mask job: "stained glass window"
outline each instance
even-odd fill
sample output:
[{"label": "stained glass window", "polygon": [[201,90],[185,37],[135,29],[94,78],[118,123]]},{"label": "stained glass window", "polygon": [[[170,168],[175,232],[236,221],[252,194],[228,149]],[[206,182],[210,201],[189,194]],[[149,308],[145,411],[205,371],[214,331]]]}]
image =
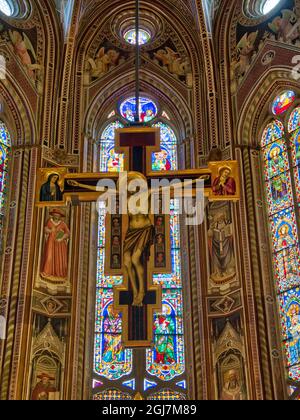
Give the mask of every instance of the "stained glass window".
[{"label": "stained glass window", "polygon": [[[162,286],[163,294],[163,309],[161,313],[156,313],[153,320],[154,338],[154,347],[145,351],[145,369],[142,389],[139,389],[138,383],[135,377],[135,365],[138,355],[135,350],[123,349],[121,340],[122,324],[121,315],[113,312],[113,287],[122,283],[122,277],[109,277],[104,275],[105,247],[105,216],[104,209],[100,211],[98,231],[97,290],[94,359],[94,384],[103,383],[104,390],[96,394],[95,399],[124,399],[127,395],[134,397],[137,391],[146,396],[155,391],[150,399],[185,399],[186,378],[185,373],[184,327],[183,314],[183,290],[181,266],[180,231],[178,202],[172,200],[170,221],[171,241],[172,273],[168,275],[164,274],[154,276],[154,283]],[[161,122],[153,125],[160,128],[161,136],[161,152],[153,155],[153,170],[174,170],[178,169],[177,150],[177,138],[170,126]],[[123,167],[123,157],[115,155],[114,150],[115,129],[123,126],[119,121],[114,121],[107,126],[101,136],[100,151],[100,171],[121,171]],[[162,380],[165,385],[172,385],[172,389],[178,388],[178,392],[161,389]],[[153,103],[145,98],[144,104]],[[156,116],[157,110],[156,104],[153,110]],[[112,380],[117,386],[109,386]],[[128,394],[123,392],[124,387],[128,389]],[[97,384],[94,392],[100,388]],[[131,111],[135,111],[134,106]]]},{"label": "stained glass window", "polygon": [[275,100],[272,107],[272,111],[274,115],[280,115],[286,112],[292,105],[296,98],[295,92],[291,91],[285,91],[285,92],[278,96]]},{"label": "stained glass window", "polygon": [[[113,287],[122,284],[122,278],[105,276],[104,272],[105,260],[105,211],[100,202],[99,215],[98,240],[96,307],[95,345],[94,356],[94,373],[110,380],[118,380],[123,377],[130,374],[132,370],[132,350],[124,350],[121,343],[122,325],[121,315],[113,311]],[[124,127],[118,120],[109,124],[102,133],[100,145],[100,170],[103,172],[119,172],[123,170],[123,155],[119,155],[114,152],[115,140],[115,130]]]},{"label": "stained glass window", "polygon": [[122,122],[116,121],[111,123],[107,126],[102,134],[100,144],[101,148],[100,159],[100,172],[112,172],[116,171],[119,172],[123,171],[124,165],[124,158],[122,154],[116,154],[114,149],[115,145],[115,130],[119,128],[123,128]]},{"label": "stained glass window", "polygon": [[[139,41],[139,45],[143,45],[148,43],[151,39],[151,36],[149,32],[143,29],[139,29],[138,39]],[[126,42],[132,45],[136,45],[136,32],[135,28],[133,29],[131,29],[125,33],[124,38]]]},{"label": "stained glass window", "polygon": [[114,312],[113,305],[113,287],[122,284],[122,277],[109,277],[104,275],[105,257],[105,212],[100,203],[99,214],[98,243],[97,274],[96,295],[96,311],[95,334],[94,367],[94,373],[110,380],[117,380],[132,373],[132,350],[124,350],[121,343],[122,325],[122,319],[120,314]]},{"label": "stained glass window", "polygon": [[[172,201],[171,206],[170,220],[171,242],[172,275],[158,275],[154,276],[154,283],[162,285],[163,293],[163,310],[161,314],[157,314],[154,321],[154,346],[153,350],[147,350],[146,361],[146,367],[149,375],[154,376],[163,381],[169,381],[185,373],[185,366],[184,338],[183,323],[183,300],[180,249],[179,209],[177,201]],[[177,140],[174,132],[169,126],[160,122],[153,126],[160,128],[161,138],[161,152],[153,154],[152,161],[152,171],[174,170],[178,169],[177,154]]]},{"label": "stained glass window", "polygon": [[177,160],[177,140],[174,132],[169,125],[159,122],[153,126],[160,128],[161,138],[161,151],[157,153],[153,153],[152,162],[152,169],[155,171],[176,170],[178,165]]},{"label": "stained glass window", "polygon": [[170,400],[168,401],[177,400],[186,400],[186,399],[185,395],[180,393],[169,390],[163,390],[163,391],[156,393],[153,394],[148,397],[148,400]]},{"label": "stained glass window", "polygon": [[120,391],[116,389],[109,389],[104,392],[94,395],[93,400],[132,400],[133,398],[128,394]]},{"label": "stained glass window", "polygon": [[300,107],[298,107],[294,110],[293,110],[292,114],[291,114],[288,126],[288,129],[289,133],[293,132],[298,128],[300,128]]},{"label": "stained glass window", "polygon": [[154,346],[153,350],[147,350],[147,372],[152,376],[154,376],[163,381],[169,381],[178,376],[182,375],[185,371],[184,332],[183,327],[183,304],[182,281],[180,258],[180,238],[178,212],[177,204],[174,200],[171,205],[171,239],[172,275],[158,275],[154,276],[154,283],[162,286],[163,292],[163,309],[162,313],[156,315],[154,321]]},{"label": "stained glass window", "polygon": [[274,142],[275,140],[282,139],[284,135],[284,127],[282,123],[280,121],[276,120],[269,124],[264,131],[262,141],[262,146],[265,146],[269,144]]},{"label": "stained glass window", "polygon": [[262,13],[263,15],[267,15],[270,12],[279,4],[280,0],[265,0],[262,6]]},{"label": "stained glass window", "polygon": [[0,11],[7,16],[11,16],[13,13],[13,8],[10,2],[6,0],[0,0]]},{"label": "stained glass window", "polygon": [[[140,97],[139,110],[140,122],[148,122],[154,119],[157,115],[158,110],[156,105],[151,99],[144,97]],[[127,120],[131,122],[135,122],[136,107],[137,109],[136,102],[136,98],[134,97],[128,99],[121,104],[120,108],[120,112],[123,117]]]},{"label": "stained glass window", "polygon": [[3,221],[5,213],[5,206],[7,194],[8,180],[8,163],[10,154],[11,146],[11,142],[10,135],[5,124],[0,120],[0,235],[3,228]]},{"label": "stained glass window", "polygon": [[[300,160],[300,117],[299,108],[296,108],[291,114],[286,131],[282,122],[274,121],[267,126],[263,134],[262,141],[266,194],[268,205],[268,215],[272,242],[273,262],[276,289],[278,297],[281,324],[283,348],[288,379],[300,382],[300,260],[299,237],[299,226],[297,220],[299,215],[300,191],[300,172],[299,168]],[[295,95],[292,91],[289,96],[291,101],[280,99],[282,104],[278,104],[278,97],[275,101],[283,114],[295,100]]]}]

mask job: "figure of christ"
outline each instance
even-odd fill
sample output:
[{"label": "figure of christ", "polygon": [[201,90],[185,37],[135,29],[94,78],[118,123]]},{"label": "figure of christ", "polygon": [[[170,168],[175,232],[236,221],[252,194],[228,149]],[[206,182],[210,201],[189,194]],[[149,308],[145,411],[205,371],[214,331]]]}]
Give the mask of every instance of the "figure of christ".
[{"label": "figure of christ", "polygon": [[[133,306],[142,307],[145,294],[145,268],[143,258],[149,259],[151,245],[154,243],[155,229],[150,219],[148,212],[144,213],[136,208],[131,209],[131,206],[128,206],[129,222],[129,228],[126,234],[123,251],[124,265],[133,290]],[[142,174],[135,172],[130,172],[128,175],[128,183],[135,180],[147,183],[146,178]],[[140,192],[140,199],[147,203],[147,206],[149,210],[149,198],[152,194],[147,191],[143,192]],[[128,196],[133,195],[137,192],[135,191],[132,193],[128,191]]]},{"label": "figure of christ", "polygon": [[[153,244],[155,235],[155,229],[150,219],[149,212],[146,213],[135,208],[131,209],[128,205],[129,227],[125,237],[123,248],[123,258],[125,270],[131,284],[133,293],[133,302],[132,306],[142,307],[145,294],[145,273],[144,258],[149,259],[150,249]],[[142,174],[137,172],[128,172],[127,185],[118,185],[119,191],[128,190],[128,186],[133,180],[147,185],[147,178]],[[97,191],[97,187],[76,182],[78,181],[68,180],[68,185],[93,191]],[[147,208],[149,209],[149,203],[151,196],[151,191],[139,192],[141,201],[148,202]],[[136,190],[127,194],[128,200],[138,192]]]}]

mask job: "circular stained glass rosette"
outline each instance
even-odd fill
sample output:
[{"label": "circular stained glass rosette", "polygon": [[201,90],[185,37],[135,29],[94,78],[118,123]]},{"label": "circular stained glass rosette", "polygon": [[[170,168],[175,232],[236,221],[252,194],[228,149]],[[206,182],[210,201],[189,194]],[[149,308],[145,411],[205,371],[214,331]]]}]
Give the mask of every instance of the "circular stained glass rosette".
[{"label": "circular stained glass rosette", "polygon": [[272,107],[272,111],[274,115],[280,115],[287,111],[296,99],[296,95],[295,92],[291,91],[287,91],[276,97]]},{"label": "circular stained glass rosette", "polygon": [[0,12],[7,16],[11,16],[13,14],[13,10],[12,6],[10,2],[6,0],[0,0]]},{"label": "circular stained glass rosette", "polygon": [[[157,115],[158,110],[156,104],[148,98],[142,97],[141,96],[140,101],[139,112],[140,122],[144,122],[146,123],[154,119]],[[127,120],[131,122],[135,122],[136,106],[136,98],[130,98],[123,102],[120,107],[120,112],[123,117]]]},{"label": "circular stained glass rosette", "polygon": [[[139,40],[139,45],[144,45],[148,43],[151,39],[151,36],[149,32],[143,29],[140,29],[138,38]],[[136,31],[135,29],[131,29],[125,33],[124,38],[126,42],[132,45],[136,45]]]},{"label": "circular stained glass rosette", "polygon": [[280,0],[266,0],[263,5],[262,8],[262,12],[265,16],[266,15],[270,12],[279,4]]}]

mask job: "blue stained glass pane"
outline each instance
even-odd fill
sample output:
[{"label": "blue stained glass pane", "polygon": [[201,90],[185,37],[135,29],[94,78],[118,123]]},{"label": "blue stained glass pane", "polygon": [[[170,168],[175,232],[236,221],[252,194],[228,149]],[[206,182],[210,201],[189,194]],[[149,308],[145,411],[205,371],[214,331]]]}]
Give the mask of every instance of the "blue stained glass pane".
[{"label": "blue stained glass pane", "polygon": [[287,364],[289,368],[289,374],[292,379],[299,381],[300,379],[300,289],[296,288],[287,292],[280,296],[280,311],[282,326],[283,336],[285,340],[284,345],[286,356]]},{"label": "blue stained glass pane", "polygon": [[152,158],[152,171],[162,171],[175,170],[178,168],[177,153],[177,140],[174,131],[167,125],[161,122],[157,123],[152,126],[154,127],[160,128],[161,142],[161,151],[157,153],[153,153]]},{"label": "blue stained glass pane", "polygon": [[11,148],[11,140],[10,135],[4,123],[0,119],[0,233],[2,230],[5,205],[7,193],[8,181],[8,165]]},{"label": "blue stained glass pane", "polygon": [[278,140],[275,142],[270,144],[266,147],[263,150],[265,162],[265,175],[266,179],[271,178],[275,176],[288,171],[289,169],[289,164],[286,144],[284,140]]},{"label": "blue stained glass pane", "polygon": [[284,137],[284,127],[282,123],[278,120],[276,120],[269,124],[264,131],[262,141],[262,145],[263,147],[275,141]]},{"label": "blue stained glass pane", "polygon": [[[280,315],[282,324],[282,328],[283,336],[285,340],[291,338],[290,328],[292,325],[297,326],[296,319],[300,320],[299,318],[300,312],[300,287],[287,291],[279,296],[280,310]],[[299,327],[300,329],[300,324]]]},{"label": "blue stained glass pane", "polygon": [[183,313],[182,290],[163,290],[163,312],[160,314],[156,314],[154,326],[154,350],[147,350],[147,370],[150,375],[157,376],[160,380],[167,381],[183,374],[185,370],[184,344],[183,329]]},{"label": "blue stained glass pane", "polygon": [[269,13],[279,4],[280,0],[264,0],[266,1],[260,3],[262,3],[262,11],[263,15],[267,15]]},{"label": "blue stained glass pane", "polygon": [[291,179],[289,172],[285,172],[275,176],[266,181],[267,192],[269,201],[269,208],[270,214],[276,213],[290,206],[293,201],[293,197]]},{"label": "blue stained glass pane", "polygon": [[[289,374],[289,378],[294,381],[296,382],[300,382],[300,366],[299,364],[296,366],[292,367],[288,370]],[[297,400],[299,400],[300,399],[298,396]]]},{"label": "blue stained glass pane", "polygon": [[111,380],[116,380],[131,373],[132,369],[132,350],[124,350],[122,346],[122,320],[121,315],[115,312],[113,308],[113,294],[111,290],[103,290],[99,289],[97,293],[96,316],[96,327],[95,352],[94,367],[96,373]]},{"label": "blue stained glass pane", "polygon": [[113,308],[113,286],[122,284],[122,277],[110,277],[104,275],[105,251],[105,210],[102,203],[99,205],[98,238],[97,278],[96,299],[95,341],[94,346],[94,372],[98,375],[102,376],[110,380],[117,380],[127,375],[131,375],[133,364],[133,354],[131,349],[124,349],[122,345],[122,319],[121,314],[115,312]]},{"label": "blue stained glass pane", "polygon": [[[154,315],[154,348],[146,351],[146,367],[149,374],[166,382],[184,374],[185,370],[185,356],[183,318],[183,301],[180,244],[180,235],[178,209],[177,201],[172,201],[170,222],[171,242],[172,274],[154,276],[154,283],[163,285],[163,312]],[[122,283],[122,276],[108,277],[104,274],[105,251],[105,212],[101,209],[99,217],[98,242],[97,293],[95,335],[95,356],[94,369],[97,374],[111,380],[116,380],[131,374],[133,367],[133,350],[122,348],[121,334],[122,330],[122,320],[121,315],[113,312],[113,287]],[[168,125],[158,122],[155,126],[161,128],[161,146],[162,154],[154,156],[153,163],[156,170],[174,170],[178,169],[177,152],[177,140],[173,131]],[[101,153],[100,157],[101,171],[120,170],[121,166],[114,155],[114,130],[119,127],[121,123],[117,122],[113,125],[109,125],[101,137]],[[127,102],[121,110],[122,115],[129,120],[134,121],[135,102]],[[151,119],[157,112],[156,104],[151,113],[151,103],[149,109],[141,107],[140,114],[141,120]],[[147,380],[148,386],[157,382]],[[123,384],[132,382],[126,380]],[[152,102],[145,98],[147,103]]]},{"label": "blue stained glass pane", "polygon": [[[274,270],[280,310],[280,314],[285,362],[289,379],[300,381],[300,261],[299,240],[296,221],[295,206],[292,190],[291,172],[282,122],[276,121],[268,125],[263,135],[262,142],[264,161],[264,170],[267,194],[269,218],[272,236]],[[298,196],[300,199],[300,182],[298,166],[300,156],[299,133],[295,131],[291,138],[294,169]],[[289,124],[289,131],[296,130],[299,125],[299,114],[297,110],[292,114]],[[285,104],[280,104],[277,106],[289,107],[288,100]]]},{"label": "blue stained glass pane", "polygon": [[296,186],[297,200],[298,203],[300,203],[300,166],[296,166],[298,167],[294,168],[294,174]]},{"label": "blue stained glass pane", "polygon": [[9,147],[11,147],[11,139],[9,131],[8,131],[6,126],[0,119],[0,140],[1,144],[5,145]]},{"label": "blue stained glass pane", "polygon": [[273,246],[275,252],[280,251],[298,243],[298,236],[297,232],[295,214],[293,209],[288,209],[274,215],[270,220],[273,236]]},{"label": "blue stained glass pane", "polygon": [[172,261],[172,274],[160,274],[154,275],[154,284],[158,284],[163,286],[162,287],[167,289],[172,288],[182,288],[181,271],[180,258],[181,260],[180,250],[173,250],[172,253],[171,257]]},{"label": "blue stained glass pane", "polygon": [[[276,98],[273,104],[272,111],[274,115],[280,115],[286,112],[292,105],[296,98],[296,96],[295,92],[291,91],[286,91],[280,95]],[[270,0],[273,1],[275,0]]]},{"label": "blue stained glass pane", "polygon": [[7,16],[11,16],[14,10],[11,5],[7,0],[0,0],[0,11]]},{"label": "blue stained glass pane", "polygon": [[291,138],[292,150],[292,154],[294,165],[295,166],[299,166],[300,164],[300,130],[298,130],[293,133]]},{"label": "blue stained glass pane", "polygon": [[281,251],[274,255],[275,277],[278,290],[281,293],[300,285],[300,254],[298,246],[291,246]]},{"label": "blue stained glass pane", "polygon": [[149,379],[145,379],[144,382],[144,390],[145,392],[150,389],[152,389],[156,387],[157,387],[158,384],[156,382],[148,380]]},{"label": "blue stained glass pane", "polygon": [[184,379],[183,381],[176,383],[176,386],[181,387],[179,388],[186,389],[187,387],[186,382]]},{"label": "blue stained glass pane", "polygon": [[292,113],[290,117],[288,126],[288,130],[290,133],[294,131],[300,127],[300,107],[297,107]]},{"label": "blue stained glass pane", "polygon": [[174,200],[171,203],[171,214],[170,221],[171,235],[172,275],[158,275],[154,276],[154,283],[162,285],[163,291],[163,313],[155,315],[154,330],[154,350],[147,350],[146,363],[147,371],[151,376],[155,376],[164,381],[169,381],[181,375],[185,372],[185,357],[184,342],[183,319],[183,303],[182,282],[181,269],[180,246],[180,237],[178,211],[178,201]]},{"label": "blue stained glass pane", "polygon": [[[145,97],[141,97],[140,99],[139,112],[140,122],[148,122],[154,119],[157,115],[158,110],[156,104],[150,99]],[[134,97],[128,99],[121,104],[120,108],[120,112],[123,117],[127,120],[131,122],[135,122],[136,106],[136,98]]]},{"label": "blue stained glass pane", "polygon": [[[149,32],[145,30],[141,29],[139,29],[138,39],[139,41],[139,45],[143,45],[148,43],[151,39],[151,36]],[[127,31],[124,36],[125,41],[132,45],[136,45],[136,30],[134,29],[130,29],[132,30]]]},{"label": "blue stained glass pane", "polygon": [[115,143],[114,141],[115,137],[115,130],[124,127],[120,121],[116,121],[109,124],[105,129],[102,134],[100,148],[101,146],[100,157],[100,172],[122,172],[124,168],[124,158],[123,154],[116,154],[114,149]]},{"label": "blue stained glass pane", "polygon": [[107,141],[109,140],[111,141],[111,145],[114,146],[115,134],[115,130],[119,128],[123,128],[124,127],[122,123],[120,121],[116,121],[112,123],[111,123],[106,127],[101,136],[101,140],[103,141]]},{"label": "blue stained glass pane", "polygon": [[126,381],[122,383],[122,385],[133,390],[137,389],[136,388],[136,381],[135,379],[131,379],[133,380]]}]

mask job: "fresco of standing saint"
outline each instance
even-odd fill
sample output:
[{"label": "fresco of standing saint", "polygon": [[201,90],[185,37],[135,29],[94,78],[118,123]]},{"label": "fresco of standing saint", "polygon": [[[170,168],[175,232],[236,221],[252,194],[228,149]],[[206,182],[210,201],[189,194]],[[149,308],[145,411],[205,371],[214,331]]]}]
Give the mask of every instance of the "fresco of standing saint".
[{"label": "fresco of standing saint", "polygon": [[45,242],[41,272],[41,277],[46,280],[53,281],[66,281],[68,273],[68,244],[70,236],[70,232],[68,227],[64,221],[65,215],[63,211],[59,209],[54,209],[50,211],[50,219],[48,220],[44,230],[45,238]]}]

